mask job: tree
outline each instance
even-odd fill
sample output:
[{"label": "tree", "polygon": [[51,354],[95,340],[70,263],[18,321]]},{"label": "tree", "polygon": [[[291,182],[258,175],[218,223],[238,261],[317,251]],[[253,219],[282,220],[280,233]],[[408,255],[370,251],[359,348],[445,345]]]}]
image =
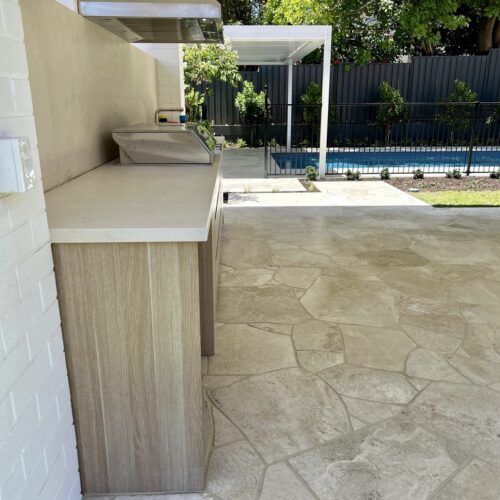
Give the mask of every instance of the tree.
[{"label": "tree", "polygon": [[394,0],[380,0],[374,1],[354,0],[268,0],[265,6],[263,16],[264,22],[271,24],[295,25],[302,24],[325,24],[332,25],[332,59],[336,60],[361,64],[369,62],[382,62],[395,60],[402,54],[401,49],[394,40],[393,34],[397,26],[398,10]]},{"label": "tree", "polygon": [[[399,29],[396,36],[400,43],[415,44],[427,55],[432,55],[438,49],[443,46],[443,34],[460,30],[465,30],[470,33],[474,29],[474,35],[477,41],[477,50],[481,53],[487,52],[493,47],[498,47],[500,43],[500,24],[498,20],[500,13],[500,0],[401,0],[401,12]],[[444,46],[444,52],[448,52]]]},{"label": "tree", "polygon": [[[265,117],[266,96],[264,90],[258,93],[255,91],[253,83],[245,80],[243,83],[242,91],[238,92],[235,98],[235,106],[240,115],[245,121],[246,124],[254,125],[263,122]],[[251,129],[251,136],[250,145],[253,145],[253,126]]]},{"label": "tree", "polygon": [[329,24],[333,26],[332,41],[332,56],[334,60],[357,63],[394,61],[406,54],[461,54],[484,53],[494,47],[500,47],[500,0],[282,0],[267,0],[262,17],[268,24]]},{"label": "tree", "polygon": [[[322,92],[321,86],[315,82],[311,82],[306,89],[300,98],[301,104],[304,105],[303,116],[304,123],[310,127],[313,138],[313,144],[316,139],[320,130],[321,116]],[[331,124],[338,119],[335,110],[330,100],[329,113],[329,123]]]},{"label": "tree", "polygon": [[499,19],[500,15],[500,0],[468,0],[466,3],[472,8],[480,19],[479,24],[478,38],[479,52],[484,53],[488,52],[491,48],[500,46],[500,23]]},{"label": "tree", "polygon": [[409,109],[407,104],[398,89],[393,88],[388,82],[385,81],[381,83],[379,90],[379,100],[382,104],[378,107],[376,115],[376,120],[379,125],[385,132],[385,140],[386,146],[390,144],[392,129],[393,125],[399,122],[407,122],[409,117]]},{"label": "tree", "polygon": [[198,44],[193,46],[184,48],[184,77],[186,86],[185,93],[185,99],[187,111],[190,121],[199,121],[202,116],[202,106],[205,102],[206,97],[212,94],[214,81],[220,80],[232,86],[236,86],[241,79],[237,64],[237,53],[229,49],[222,45],[208,44]]},{"label": "tree", "polygon": [[222,14],[224,24],[241,24],[246,25],[259,24],[261,14],[265,0],[221,0]]},{"label": "tree", "polygon": [[439,113],[438,120],[450,127],[450,137],[453,143],[455,131],[465,131],[472,124],[474,105],[477,99],[477,94],[464,82],[457,79],[453,84],[452,91],[447,98],[442,100],[443,104],[441,112]]},{"label": "tree", "polygon": [[242,91],[238,92],[235,98],[235,106],[241,117],[249,124],[255,124],[263,121],[265,114],[265,99],[266,99],[264,91],[258,93],[255,91],[253,83],[245,80],[243,83]]}]

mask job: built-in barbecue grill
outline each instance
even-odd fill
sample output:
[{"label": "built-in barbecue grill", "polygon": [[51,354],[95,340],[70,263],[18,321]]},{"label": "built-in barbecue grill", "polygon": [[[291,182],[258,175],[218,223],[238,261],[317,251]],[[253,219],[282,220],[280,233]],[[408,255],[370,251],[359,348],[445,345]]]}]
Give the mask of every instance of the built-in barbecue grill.
[{"label": "built-in barbecue grill", "polygon": [[201,124],[141,124],[118,129],[113,131],[113,138],[120,148],[120,160],[122,164],[212,164],[213,158],[213,152],[217,145],[216,140],[207,128]]}]

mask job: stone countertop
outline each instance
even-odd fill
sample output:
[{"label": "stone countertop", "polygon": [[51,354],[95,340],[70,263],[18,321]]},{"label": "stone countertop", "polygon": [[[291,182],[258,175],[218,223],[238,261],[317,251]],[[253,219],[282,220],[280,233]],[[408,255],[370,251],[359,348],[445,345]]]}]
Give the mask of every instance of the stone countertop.
[{"label": "stone countertop", "polygon": [[221,154],[215,153],[213,165],[122,165],[114,161],[99,167],[46,193],[47,212],[52,243],[153,242],[207,241],[211,214],[217,201],[216,187],[221,175]]}]

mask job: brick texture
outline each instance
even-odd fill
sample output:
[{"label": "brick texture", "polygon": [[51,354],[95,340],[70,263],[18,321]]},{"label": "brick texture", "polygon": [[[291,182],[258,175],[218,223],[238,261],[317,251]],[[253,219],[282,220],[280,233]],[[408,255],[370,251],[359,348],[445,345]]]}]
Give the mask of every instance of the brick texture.
[{"label": "brick texture", "polygon": [[[29,136],[37,170],[37,185],[32,191],[22,194],[0,195],[0,500],[30,499],[69,500],[81,498],[75,435],[72,416],[57,297],[37,147],[19,0],[0,0],[0,137],[13,136]],[[73,1],[66,1],[67,6],[73,5]]]}]

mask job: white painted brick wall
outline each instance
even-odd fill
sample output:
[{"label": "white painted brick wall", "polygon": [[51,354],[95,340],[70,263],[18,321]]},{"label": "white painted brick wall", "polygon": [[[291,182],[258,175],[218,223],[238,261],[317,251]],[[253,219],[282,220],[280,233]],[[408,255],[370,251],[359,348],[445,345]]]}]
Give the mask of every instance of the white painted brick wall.
[{"label": "white painted brick wall", "polygon": [[[0,0],[0,136],[29,136],[38,173],[36,188],[28,193],[4,196],[0,195],[0,500],[32,499],[55,500],[81,499],[75,436],[62,338],[52,258],[41,178],[24,43],[21,14],[18,0]],[[73,0],[61,1],[71,7]]]}]

